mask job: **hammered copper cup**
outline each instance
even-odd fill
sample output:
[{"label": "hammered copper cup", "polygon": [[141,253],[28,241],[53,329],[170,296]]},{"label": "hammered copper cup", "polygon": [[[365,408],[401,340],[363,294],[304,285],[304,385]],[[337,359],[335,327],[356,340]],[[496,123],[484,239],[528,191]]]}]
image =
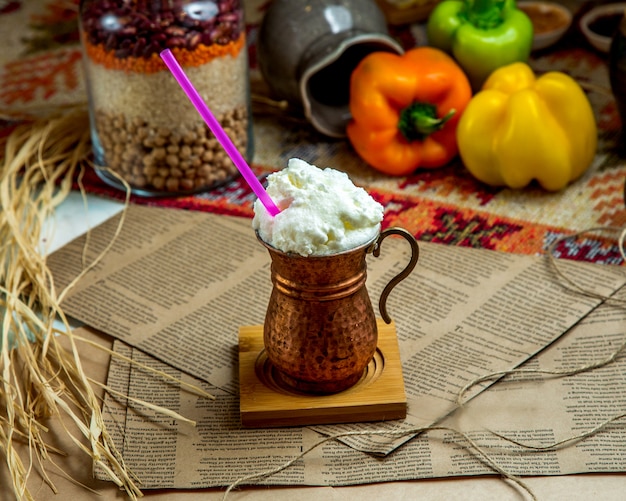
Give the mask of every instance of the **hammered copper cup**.
[{"label": "hammered copper cup", "polygon": [[276,378],[289,388],[305,393],[328,394],[343,391],[358,382],[376,351],[378,336],[375,314],[366,287],[366,254],[371,253],[378,258],[383,239],[392,234],[403,236],[411,244],[411,259],[406,268],[389,282],[381,294],[379,306],[383,321],[392,322],[386,311],[386,298],[394,286],[411,273],[417,262],[419,250],[416,240],[409,232],[401,228],[388,228],[368,243],[347,251],[329,255],[305,257],[294,253],[285,253],[271,246],[258,237],[261,242],[269,251],[272,263],[271,272],[273,287],[266,314],[264,326],[264,343],[266,354],[274,369]]}]

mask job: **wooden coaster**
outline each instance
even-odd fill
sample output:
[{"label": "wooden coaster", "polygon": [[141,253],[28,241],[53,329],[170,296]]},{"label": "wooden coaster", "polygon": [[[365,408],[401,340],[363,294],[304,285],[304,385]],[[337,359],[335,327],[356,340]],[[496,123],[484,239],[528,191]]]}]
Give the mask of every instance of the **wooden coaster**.
[{"label": "wooden coaster", "polygon": [[354,386],[340,393],[319,396],[300,393],[286,387],[273,375],[275,370],[264,351],[262,326],[241,326],[239,332],[240,414],[243,427],[274,427],[389,420],[406,418],[406,398],[395,324],[386,324],[378,320],[378,347],[373,359],[367,367],[362,378]]}]

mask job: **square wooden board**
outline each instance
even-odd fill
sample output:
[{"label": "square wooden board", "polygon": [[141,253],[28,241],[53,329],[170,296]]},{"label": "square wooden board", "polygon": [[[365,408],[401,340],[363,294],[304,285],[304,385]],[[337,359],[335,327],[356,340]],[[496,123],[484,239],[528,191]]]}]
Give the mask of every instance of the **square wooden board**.
[{"label": "square wooden board", "polygon": [[387,324],[378,320],[378,346],[376,354],[366,369],[362,378],[351,388],[332,395],[313,395],[298,393],[279,384],[272,376],[273,368],[264,351],[263,326],[241,326],[239,332],[240,414],[243,427],[277,427],[405,419],[407,405],[395,324]]}]

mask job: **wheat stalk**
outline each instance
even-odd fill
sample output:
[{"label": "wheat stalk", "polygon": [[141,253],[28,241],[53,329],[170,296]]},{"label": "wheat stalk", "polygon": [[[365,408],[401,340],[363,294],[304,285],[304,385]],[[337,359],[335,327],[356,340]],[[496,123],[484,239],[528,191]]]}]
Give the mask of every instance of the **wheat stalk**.
[{"label": "wheat stalk", "polygon": [[[73,442],[98,465],[134,500],[142,495],[136,480],[126,466],[104,424],[98,399],[82,367],[72,330],[59,304],[62,294],[57,294],[45,257],[39,248],[39,240],[45,222],[71,190],[73,177],[85,166],[91,151],[88,116],[85,109],[74,109],[50,118],[40,119],[19,126],[7,137],[0,176],[0,316],[0,453],[5,457],[15,496],[19,499],[33,499],[27,488],[27,481],[32,469],[36,466],[52,490],[57,490],[46,473],[46,464],[51,463],[50,452],[57,452],[44,441],[45,421],[50,416],[67,416],[77,430],[65,429]],[[18,443],[27,443],[29,452],[26,462],[22,461],[16,447]],[[69,349],[62,346],[59,332],[69,340]],[[55,320],[60,320],[64,328],[59,330],[52,327]]]}]

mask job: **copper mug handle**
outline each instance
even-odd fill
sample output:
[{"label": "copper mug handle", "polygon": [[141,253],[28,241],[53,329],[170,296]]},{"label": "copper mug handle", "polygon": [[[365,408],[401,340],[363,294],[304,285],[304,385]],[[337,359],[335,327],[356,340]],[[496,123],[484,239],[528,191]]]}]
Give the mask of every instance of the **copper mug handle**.
[{"label": "copper mug handle", "polygon": [[386,305],[387,298],[392,290],[397,284],[408,276],[412,272],[416,265],[419,257],[419,246],[414,236],[408,231],[399,227],[391,227],[381,232],[379,236],[373,244],[371,250],[375,258],[380,256],[382,242],[388,235],[397,235],[401,236],[407,240],[411,247],[411,258],[408,264],[402,271],[392,278],[382,291],[379,301],[379,308],[382,318],[387,324],[391,323],[391,318],[387,312]]}]

